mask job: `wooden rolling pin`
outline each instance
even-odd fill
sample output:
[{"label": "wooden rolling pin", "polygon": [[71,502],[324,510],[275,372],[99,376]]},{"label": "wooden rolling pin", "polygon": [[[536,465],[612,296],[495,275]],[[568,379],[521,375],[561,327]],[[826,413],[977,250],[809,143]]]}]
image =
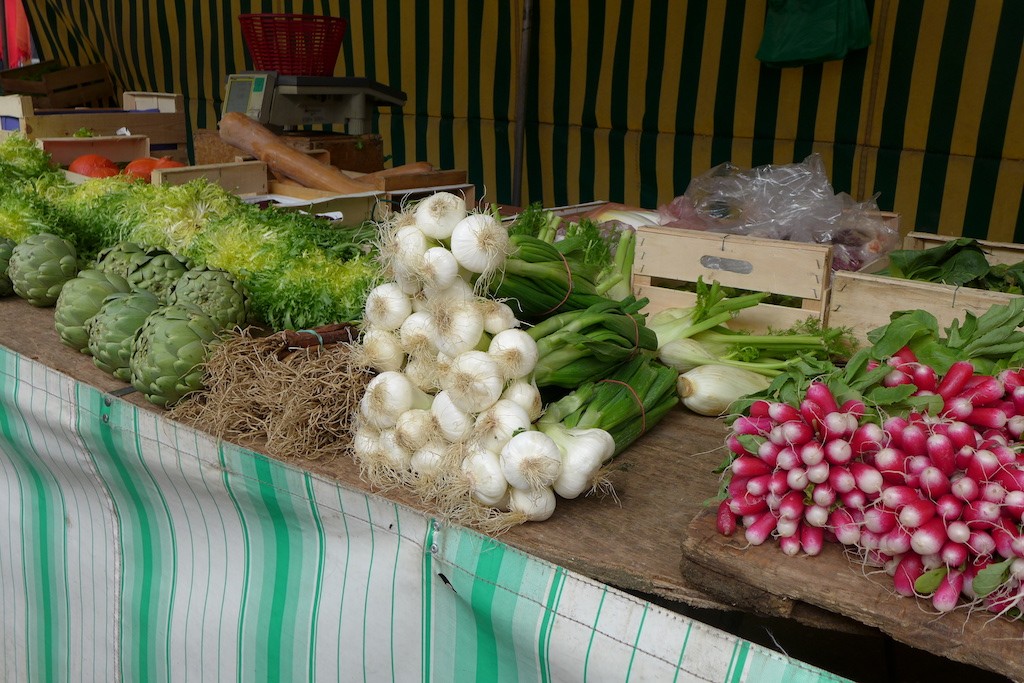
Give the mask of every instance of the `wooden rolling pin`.
[{"label": "wooden rolling pin", "polygon": [[238,112],[228,112],[221,118],[219,135],[224,142],[234,146],[266,163],[274,173],[289,178],[306,187],[345,194],[357,194],[380,189],[382,178],[397,174],[430,172],[433,168],[428,162],[415,162],[356,177],[349,176],[341,170],[317,160],[283,142],[281,138],[254,120]]}]

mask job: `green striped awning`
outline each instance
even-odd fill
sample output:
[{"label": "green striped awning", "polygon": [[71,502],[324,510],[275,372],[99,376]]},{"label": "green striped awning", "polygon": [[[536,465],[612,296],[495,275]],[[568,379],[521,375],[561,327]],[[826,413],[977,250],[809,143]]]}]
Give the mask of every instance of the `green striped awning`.
[{"label": "green striped awning", "polygon": [[838,677],[626,594],[462,528],[445,526],[389,500],[344,487],[245,449],[222,442],[74,380],[0,346],[0,533],[0,679],[12,681],[437,681],[749,681],[753,683],[839,681]]}]

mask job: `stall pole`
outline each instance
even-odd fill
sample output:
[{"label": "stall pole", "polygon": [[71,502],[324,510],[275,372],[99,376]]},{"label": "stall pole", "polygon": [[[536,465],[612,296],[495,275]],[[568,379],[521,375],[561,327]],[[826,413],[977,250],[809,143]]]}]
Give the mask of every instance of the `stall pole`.
[{"label": "stall pole", "polygon": [[514,139],[514,148],[511,205],[516,206],[521,206],[523,166],[526,97],[526,90],[528,83],[528,70],[532,23],[532,0],[524,0],[518,70],[518,83],[516,93]]}]

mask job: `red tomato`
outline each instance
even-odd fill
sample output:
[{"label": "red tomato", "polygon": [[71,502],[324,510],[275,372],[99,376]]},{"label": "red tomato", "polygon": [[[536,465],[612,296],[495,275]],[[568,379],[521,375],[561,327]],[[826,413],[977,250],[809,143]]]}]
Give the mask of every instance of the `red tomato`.
[{"label": "red tomato", "polygon": [[158,159],[154,167],[155,168],[174,168],[187,166],[184,163],[174,160],[167,156],[165,156]]},{"label": "red tomato", "polygon": [[110,177],[118,174],[119,170],[116,164],[108,158],[97,154],[86,154],[80,156],[73,160],[69,166],[68,171],[89,177],[97,178]]},{"label": "red tomato", "polygon": [[127,164],[124,169],[125,174],[131,176],[138,178],[146,182],[150,182],[152,172],[158,162],[157,159],[150,157],[143,157],[132,161]]}]

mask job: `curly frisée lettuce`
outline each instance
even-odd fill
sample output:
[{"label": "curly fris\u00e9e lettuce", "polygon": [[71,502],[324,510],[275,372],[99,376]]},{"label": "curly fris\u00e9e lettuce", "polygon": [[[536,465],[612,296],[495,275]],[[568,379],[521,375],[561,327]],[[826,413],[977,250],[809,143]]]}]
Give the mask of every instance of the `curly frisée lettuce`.
[{"label": "curly fris\u00e9e lettuce", "polygon": [[250,294],[253,313],[276,328],[306,329],[334,322],[359,320],[362,315],[362,308],[367,294],[374,284],[378,275],[378,268],[370,257],[360,257],[346,261],[331,258],[318,251],[312,251],[304,258],[282,263],[278,269],[261,271],[242,280]]},{"label": "curly fris\u00e9e lettuce", "polygon": [[49,154],[44,151],[32,140],[19,133],[15,133],[0,142],[0,183],[6,184],[16,180],[36,178],[48,174],[61,175],[59,170],[52,162]]}]

